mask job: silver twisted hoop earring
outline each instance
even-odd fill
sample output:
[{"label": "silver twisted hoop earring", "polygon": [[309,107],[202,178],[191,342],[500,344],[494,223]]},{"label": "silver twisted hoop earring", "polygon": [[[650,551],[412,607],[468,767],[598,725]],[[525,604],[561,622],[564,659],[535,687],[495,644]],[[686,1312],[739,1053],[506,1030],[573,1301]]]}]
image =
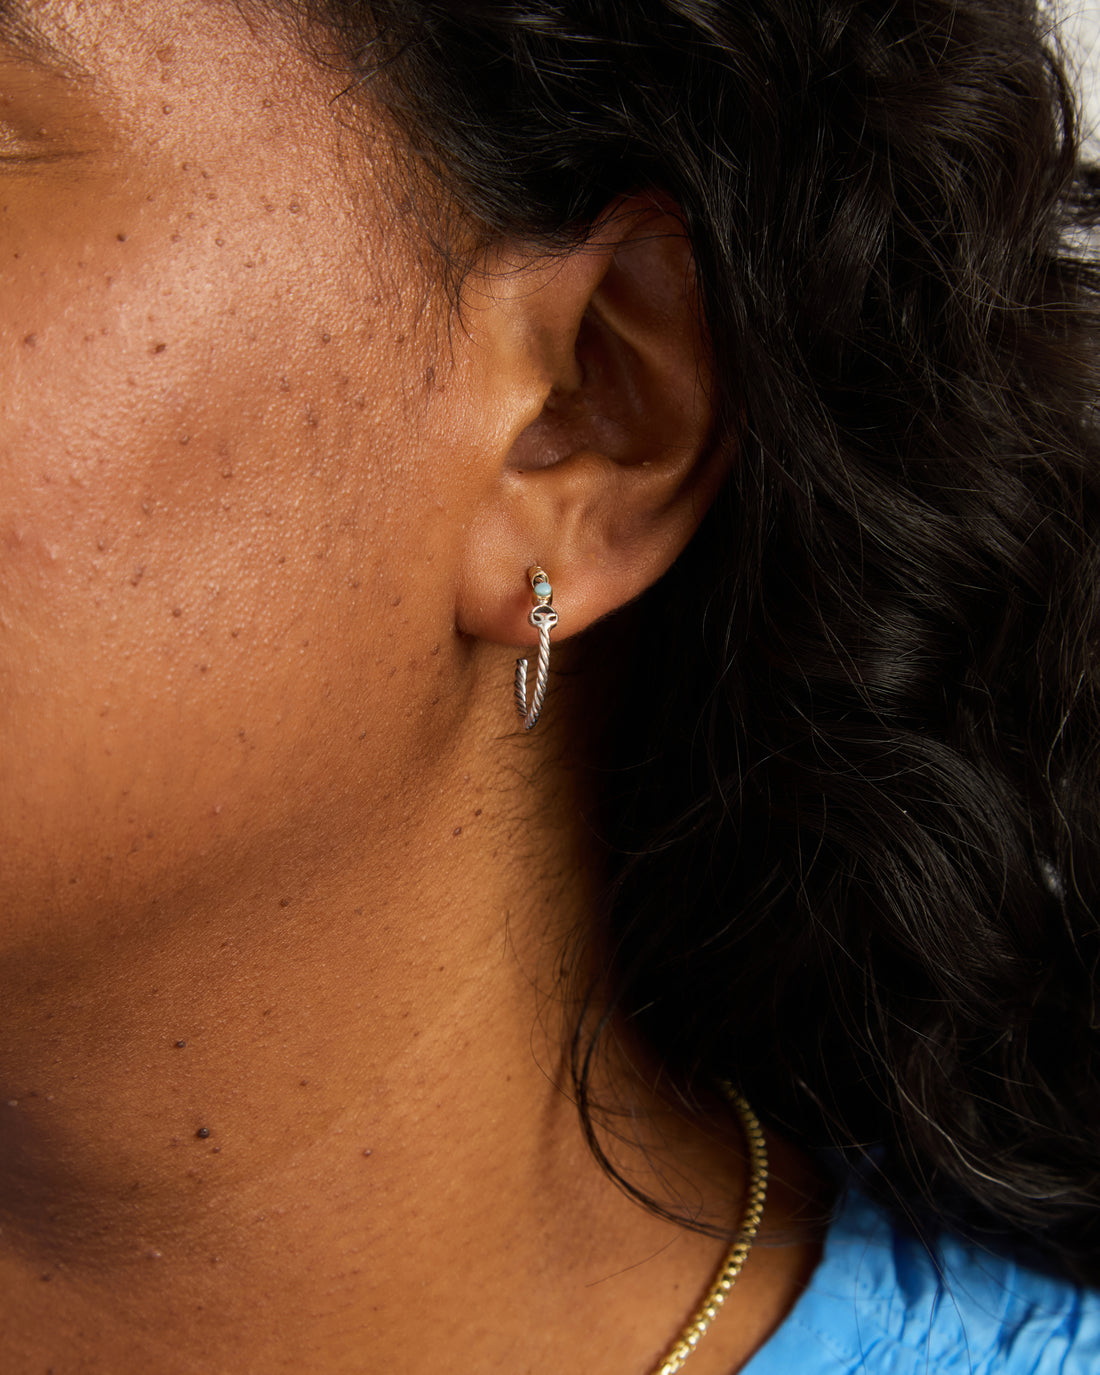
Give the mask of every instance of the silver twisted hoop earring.
[{"label": "silver twisted hoop earring", "polygon": [[528,662],[526,658],[517,659],[515,677],[515,700],[518,713],[522,717],[525,731],[532,730],[539,718],[547,689],[550,648],[550,632],[558,622],[558,614],[551,604],[552,587],[544,571],[536,566],[528,569],[528,576],[536,603],[529,615],[529,623],[537,629],[539,634],[538,656],[533,696],[529,708],[527,701],[527,678]]}]

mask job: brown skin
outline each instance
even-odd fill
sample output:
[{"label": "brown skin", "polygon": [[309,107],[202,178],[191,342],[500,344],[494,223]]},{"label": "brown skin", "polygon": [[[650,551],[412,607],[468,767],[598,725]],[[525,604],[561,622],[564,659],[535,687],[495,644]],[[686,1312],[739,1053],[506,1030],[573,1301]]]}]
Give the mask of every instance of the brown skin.
[{"label": "brown skin", "polygon": [[[555,580],[561,642],[638,594],[687,543],[722,475],[705,447],[709,421],[685,246],[659,202],[611,206],[591,248],[549,263],[514,245],[470,279],[457,325],[394,192],[386,137],[354,128],[325,78],[279,33],[214,0],[45,0],[26,9],[57,53],[0,45],[0,1353],[4,1370],[191,1372],[587,1371],[644,1375],[686,1318],[723,1247],[646,1215],[609,1184],[591,1161],[555,1076],[563,1010],[547,992],[561,935],[588,917],[594,856],[565,754],[573,706],[562,691],[533,736],[518,735],[508,688],[517,645],[531,644],[524,570],[540,560]],[[816,1253],[809,1239],[755,1251],[726,1312],[688,1367],[697,1375],[735,1370],[791,1304]],[[648,1133],[676,1164],[684,1194],[718,1218],[736,1218],[744,1176],[739,1150],[656,1112]],[[780,1235],[796,1206],[798,1162],[768,1207]]]}]

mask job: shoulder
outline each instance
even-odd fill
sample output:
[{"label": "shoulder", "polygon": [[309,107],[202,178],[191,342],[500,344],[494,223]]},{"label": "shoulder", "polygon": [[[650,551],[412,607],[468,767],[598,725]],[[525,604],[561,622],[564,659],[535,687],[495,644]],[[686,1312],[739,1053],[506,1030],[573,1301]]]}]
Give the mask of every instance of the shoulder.
[{"label": "shoulder", "polygon": [[1100,1295],[1025,1269],[1009,1260],[945,1236],[933,1249],[896,1232],[884,1213],[857,1191],[848,1196],[830,1230],[821,1262],[807,1289],[783,1325],[743,1369],[742,1375],[856,1375],[1095,1375],[1100,1369]]}]

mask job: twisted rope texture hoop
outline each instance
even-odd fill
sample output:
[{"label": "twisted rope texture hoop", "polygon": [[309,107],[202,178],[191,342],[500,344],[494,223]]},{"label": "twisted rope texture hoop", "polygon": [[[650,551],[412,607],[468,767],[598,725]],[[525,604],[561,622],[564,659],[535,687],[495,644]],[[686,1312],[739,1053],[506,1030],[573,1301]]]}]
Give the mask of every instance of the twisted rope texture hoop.
[{"label": "twisted rope texture hoop", "polygon": [[527,702],[527,685],[528,663],[526,658],[517,659],[515,675],[515,701],[518,714],[523,717],[524,731],[530,731],[539,719],[547,689],[550,651],[550,632],[558,623],[558,615],[550,600],[552,594],[549,582],[541,568],[536,567],[529,570],[528,577],[537,602],[528,616],[530,624],[538,630],[539,638],[535,685],[530,707]]}]

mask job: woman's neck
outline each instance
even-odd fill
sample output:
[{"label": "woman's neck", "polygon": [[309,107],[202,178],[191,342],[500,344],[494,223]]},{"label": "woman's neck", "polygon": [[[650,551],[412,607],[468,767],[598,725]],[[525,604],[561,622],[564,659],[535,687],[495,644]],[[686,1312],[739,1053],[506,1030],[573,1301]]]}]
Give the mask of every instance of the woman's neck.
[{"label": "woman's neck", "polygon": [[[379,843],[366,864],[334,865],[303,885],[304,857],[272,851],[270,868],[227,908],[166,899],[144,920],[112,924],[102,913],[86,932],[10,958],[0,972],[0,1308],[8,1346],[45,1366],[78,1358],[89,1371],[141,1368],[155,1375],[200,1370],[424,1371],[562,1370],[583,1354],[589,1369],[643,1373],[677,1329],[717,1263],[722,1245],[651,1217],[624,1197],[594,1165],[557,1074],[567,1016],[553,978],[563,933],[588,920],[590,862],[572,828],[556,829],[551,818],[578,814],[524,787],[483,782],[470,760],[397,837],[375,827]],[[718,1215],[737,1197],[743,1170],[737,1153],[682,1128],[687,1187]]]}]

